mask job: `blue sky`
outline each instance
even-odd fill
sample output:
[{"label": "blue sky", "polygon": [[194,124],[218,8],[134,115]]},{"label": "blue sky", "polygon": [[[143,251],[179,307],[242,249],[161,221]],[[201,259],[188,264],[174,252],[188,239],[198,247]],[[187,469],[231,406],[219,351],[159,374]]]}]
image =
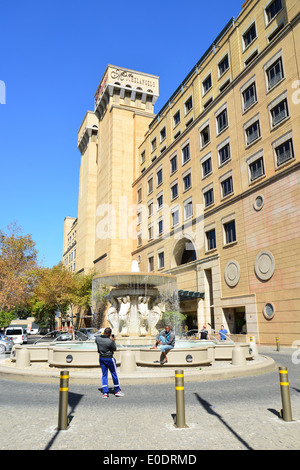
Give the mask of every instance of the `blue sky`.
[{"label": "blue sky", "polygon": [[114,65],[160,76],[160,96],[155,106],[155,113],[160,109],[200,58],[232,16],[236,18],[241,11],[243,0],[215,0],[211,3],[198,0],[155,0],[140,2],[133,0],[108,2],[92,0],[87,2],[46,0],[42,2],[34,0],[9,2],[1,1],[0,16],[0,79],[5,85],[5,103],[0,89],[0,149],[1,173],[0,196],[0,229],[5,229],[9,223],[15,221],[23,228],[24,233],[30,233],[37,245],[40,261],[50,267],[60,262],[62,255],[63,224],[65,216],[77,216],[77,202],[80,156],[77,146],[77,132],[87,109],[93,110],[93,97],[107,64]]}]

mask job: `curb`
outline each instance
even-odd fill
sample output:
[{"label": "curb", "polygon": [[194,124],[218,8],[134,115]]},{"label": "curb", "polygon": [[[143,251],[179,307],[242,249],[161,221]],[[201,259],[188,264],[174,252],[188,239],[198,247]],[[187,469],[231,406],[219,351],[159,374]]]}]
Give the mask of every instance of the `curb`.
[{"label": "curb", "polygon": [[[184,379],[186,382],[222,380],[232,378],[251,376],[272,372],[277,366],[274,360],[267,356],[261,355],[259,357],[264,359],[262,362],[251,364],[249,362],[247,366],[235,366],[215,368],[210,370],[206,370],[198,368],[192,369],[189,367],[183,368],[185,375]],[[2,364],[0,366],[0,378],[17,381],[27,381],[37,383],[58,383],[60,376],[60,369],[37,370],[30,367],[19,369]],[[130,374],[126,374],[118,373],[120,382],[124,385],[163,383],[174,383],[174,372],[177,367],[166,369],[158,375],[153,369],[141,368]],[[70,381],[75,384],[83,384],[88,385],[101,384],[101,372],[100,367],[91,370],[80,371],[65,367],[69,370],[70,376]]]}]

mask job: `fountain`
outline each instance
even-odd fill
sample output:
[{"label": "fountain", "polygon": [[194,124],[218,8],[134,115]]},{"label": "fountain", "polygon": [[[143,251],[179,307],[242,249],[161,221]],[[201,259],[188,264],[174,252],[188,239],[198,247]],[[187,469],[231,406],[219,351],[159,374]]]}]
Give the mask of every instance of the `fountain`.
[{"label": "fountain", "polygon": [[131,339],[126,344],[138,343],[137,339],[140,339],[148,336],[155,338],[158,333],[156,326],[161,319],[167,305],[169,310],[179,310],[176,277],[169,274],[141,273],[137,261],[133,261],[130,272],[110,274],[108,275],[98,275],[93,279],[92,296],[92,303],[93,317],[102,316],[102,324],[105,324],[104,314],[99,307],[99,300],[103,291],[109,289],[109,293],[104,296],[109,301],[110,305],[106,313],[106,319],[112,329],[114,335],[121,339],[127,338]]},{"label": "fountain", "polygon": [[[96,275],[93,280],[92,291],[92,309],[94,319],[100,318],[103,326],[110,325],[116,337],[117,349],[115,356],[118,366],[121,366],[121,372],[135,370],[134,365],[142,368],[149,368],[162,367],[159,362],[160,352],[156,350],[150,349],[158,332],[157,327],[165,311],[179,311],[176,277],[168,274],[140,272],[137,262],[133,261],[130,272]],[[94,340],[81,341],[51,342],[26,346],[27,351],[26,364],[42,363],[51,368],[70,367],[80,369],[99,369],[99,360]],[[164,367],[188,367],[209,366],[218,361],[232,361],[235,343],[231,341],[182,340],[176,335],[175,348],[168,353],[168,362]],[[11,361],[17,364],[24,362],[24,346],[14,345],[11,355]],[[250,351],[248,342],[239,345],[239,352],[242,356],[242,362],[253,358]],[[109,302],[110,306],[103,302],[103,298]]]}]

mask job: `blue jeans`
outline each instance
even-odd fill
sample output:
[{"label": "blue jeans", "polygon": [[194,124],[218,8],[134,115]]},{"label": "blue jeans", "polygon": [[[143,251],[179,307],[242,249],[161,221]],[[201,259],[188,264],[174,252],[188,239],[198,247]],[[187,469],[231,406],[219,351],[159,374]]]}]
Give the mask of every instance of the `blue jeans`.
[{"label": "blue jeans", "polygon": [[156,339],[162,342],[162,346],[161,344],[160,347],[161,352],[168,352],[169,350],[174,348],[174,346],[172,345],[166,344],[166,338],[164,336],[160,336]]},{"label": "blue jeans", "polygon": [[119,381],[117,373],[116,362],[115,358],[103,358],[99,357],[100,366],[102,371],[102,389],[103,393],[108,393],[109,389],[108,384],[108,371],[109,369],[113,380],[115,392],[117,392],[120,390]]}]

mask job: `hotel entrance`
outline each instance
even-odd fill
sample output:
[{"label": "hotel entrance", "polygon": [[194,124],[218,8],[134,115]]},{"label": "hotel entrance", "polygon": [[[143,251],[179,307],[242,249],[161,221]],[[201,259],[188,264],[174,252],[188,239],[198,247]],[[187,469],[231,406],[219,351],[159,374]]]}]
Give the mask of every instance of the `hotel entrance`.
[{"label": "hotel entrance", "polygon": [[247,334],[247,329],[246,316],[245,307],[239,307],[235,308],[224,308],[223,310],[227,325],[229,330],[231,334]]}]

